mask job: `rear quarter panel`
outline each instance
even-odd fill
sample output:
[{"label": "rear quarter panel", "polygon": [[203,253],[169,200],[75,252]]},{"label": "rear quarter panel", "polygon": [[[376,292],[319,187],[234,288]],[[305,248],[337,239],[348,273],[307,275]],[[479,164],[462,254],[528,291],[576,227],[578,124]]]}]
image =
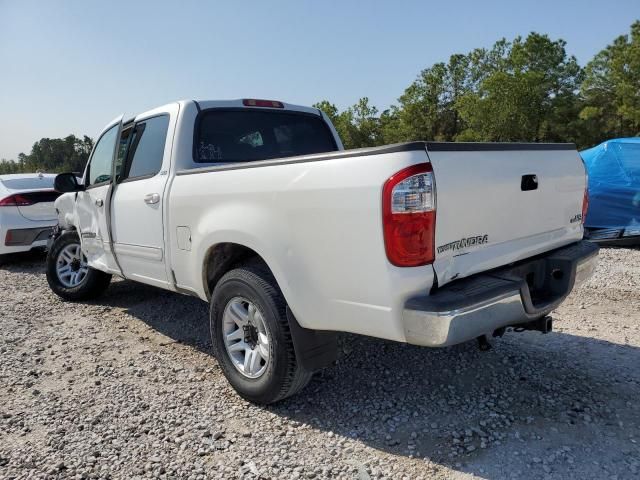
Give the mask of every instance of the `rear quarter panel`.
[{"label": "rear quarter panel", "polygon": [[[383,184],[388,177],[407,166],[426,161],[426,152],[411,151],[367,156],[180,175],[174,179],[169,207],[171,264],[179,287],[192,290],[204,299],[208,298],[203,279],[204,260],[209,249],[221,242],[238,243],[255,250],[269,265],[290,307],[302,326],[309,328],[352,332],[403,341],[404,333],[400,320],[405,299],[418,292],[426,292],[433,282],[433,267],[397,268],[387,262],[382,234],[381,193]],[[189,227],[192,239],[191,251],[179,250],[176,239],[176,227]]]}]

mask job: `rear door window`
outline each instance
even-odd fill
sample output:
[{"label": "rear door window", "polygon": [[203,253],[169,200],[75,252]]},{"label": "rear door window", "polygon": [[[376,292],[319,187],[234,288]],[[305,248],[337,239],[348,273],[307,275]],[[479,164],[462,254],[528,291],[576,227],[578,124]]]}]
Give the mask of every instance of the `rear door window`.
[{"label": "rear door window", "polygon": [[203,163],[234,162],[247,162],[266,159],[335,151],[337,146],[330,130],[321,117],[317,115],[298,112],[265,111],[249,109],[230,110],[212,109],[203,113],[197,126],[194,153],[195,161]]},{"label": "rear door window", "polygon": [[127,155],[128,161],[126,177],[130,179],[143,178],[147,178],[156,175],[161,169],[164,156],[164,152],[169,121],[169,115],[163,115],[138,122],[130,133],[126,142],[129,146],[129,151]]}]

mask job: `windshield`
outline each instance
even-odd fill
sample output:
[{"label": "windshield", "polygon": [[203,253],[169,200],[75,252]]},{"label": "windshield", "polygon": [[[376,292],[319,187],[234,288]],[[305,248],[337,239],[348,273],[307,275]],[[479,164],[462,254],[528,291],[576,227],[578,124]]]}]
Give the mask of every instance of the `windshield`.
[{"label": "windshield", "polygon": [[203,112],[196,129],[194,156],[195,161],[203,163],[234,162],[243,162],[335,151],[337,147],[331,131],[320,116],[300,112],[246,109],[234,110],[213,109]]}]

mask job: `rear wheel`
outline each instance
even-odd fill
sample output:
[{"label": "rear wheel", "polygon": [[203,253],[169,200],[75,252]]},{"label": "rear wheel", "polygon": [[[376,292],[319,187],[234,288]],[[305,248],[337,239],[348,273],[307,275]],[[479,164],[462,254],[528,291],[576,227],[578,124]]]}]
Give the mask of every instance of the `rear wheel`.
[{"label": "rear wheel", "polygon": [[305,370],[297,363],[286,313],[286,303],[271,273],[261,267],[245,266],[231,271],[224,275],[215,288],[212,296],[210,314],[212,341],[215,353],[224,375],[240,396],[252,402],[263,404],[273,403],[295,394],[307,385],[313,374]]},{"label": "rear wheel", "polygon": [[74,232],[65,232],[55,240],[47,257],[47,279],[50,287],[57,295],[66,300],[77,301],[85,300],[97,297],[108,287],[112,276],[88,266],[86,258],[82,252],[78,235]]}]

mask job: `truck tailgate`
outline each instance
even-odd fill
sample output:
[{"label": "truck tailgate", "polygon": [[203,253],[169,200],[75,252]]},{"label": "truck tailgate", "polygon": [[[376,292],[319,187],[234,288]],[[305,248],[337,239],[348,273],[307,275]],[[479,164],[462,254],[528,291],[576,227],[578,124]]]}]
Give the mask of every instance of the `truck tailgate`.
[{"label": "truck tailgate", "polygon": [[436,250],[434,266],[439,285],[483,271],[502,266],[579,240],[583,237],[581,220],[583,199],[586,180],[584,166],[573,144],[461,144],[427,142],[427,150],[435,176],[437,211],[435,240]]}]

